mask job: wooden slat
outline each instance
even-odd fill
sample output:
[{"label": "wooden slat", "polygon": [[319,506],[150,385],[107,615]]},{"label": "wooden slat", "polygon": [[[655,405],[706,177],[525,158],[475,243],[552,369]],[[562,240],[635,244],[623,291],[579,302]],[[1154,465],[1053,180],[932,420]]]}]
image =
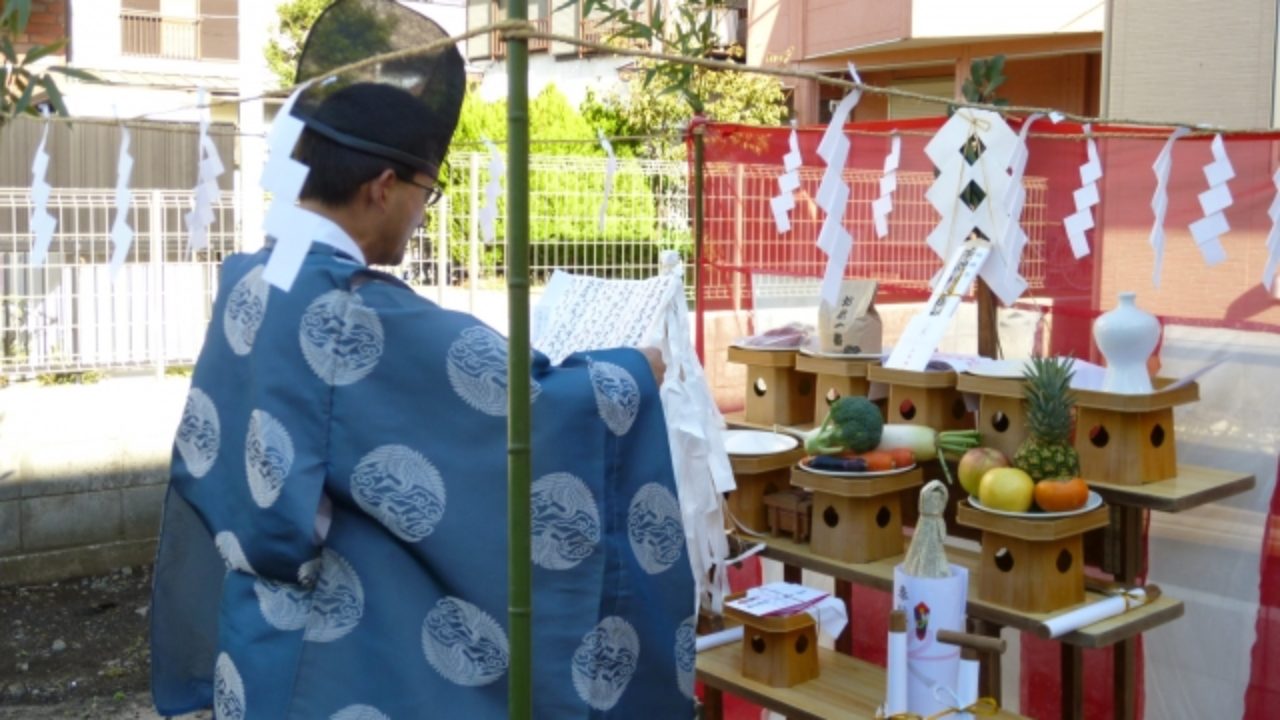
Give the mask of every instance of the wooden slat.
[{"label": "wooden slat", "polygon": [[779,367],[790,368],[795,366],[797,352],[793,350],[759,350],[730,346],[728,350],[727,358],[730,363],[735,363],[768,367]]},{"label": "wooden slat", "polygon": [[882,366],[871,366],[867,372],[867,376],[871,381],[920,388],[948,388],[955,387],[957,380],[957,373],[953,371],[938,371],[920,372],[886,368]]},{"label": "wooden slat", "polygon": [[[1087,407],[1122,412],[1147,412],[1199,401],[1198,383],[1192,382],[1179,388],[1169,391],[1158,390],[1148,394],[1129,395],[1097,391],[1075,390],[1076,404]],[[1173,380],[1166,378],[1157,378],[1154,384],[1159,388],[1171,384]]]},{"label": "wooden slat", "polygon": [[[765,557],[884,591],[892,591],[894,568],[905,560],[901,555],[869,563],[847,563],[813,554],[807,545],[797,544],[787,538],[746,538],[747,543],[762,542],[766,545]],[[1181,601],[1163,595],[1156,600],[1141,607],[1072,632],[1057,640],[1087,648],[1105,647],[1181,617],[1185,609]],[[1080,606],[1075,606],[1050,613],[1028,613],[978,599],[978,578],[976,570],[981,559],[977,554],[948,546],[947,553],[950,562],[968,567],[970,584],[967,614],[971,617],[1030,632],[1044,638],[1049,636],[1044,621]],[[1085,601],[1081,605],[1106,599],[1104,594],[1087,590]]]},{"label": "wooden slat", "polygon": [[[697,676],[703,683],[731,693],[770,710],[781,713],[793,720],[809,720],[874,718],[876,709],[883,701],[885,692],[885,671],[878,666],[822,648],[819,649],[819,677],[790,688],[775,688],[741,676],[742,648],[740,642],[731,644],[699,653],[697,657]],[[1002,710],[996,717],[1014,718],[1021,717]]]},{"label": "wooden slat", "polygon": [[1003,516],[973,508],[968,500],[962,500],[958,506],[956,519],[959,524],[1005,535],[1029,540],[1040,541],[1057,540],[1107,526],[1110,520],[1109,513],[1105,505],[1083,514],[1060,518],[1026,519]]},{"label": "wooden slat", "polygon": [[1113,504],[1176,513],[1248,491],[1254,487],[1256,480],[1254,475],[1197,466],[1179,465],[1177,475],[1172,478],[1139,485],[1121,485],[1092,480],[1087,484],[1108,502]]},{"label": "wooden slat", "polygon": [[840,376],[845,377],[866,377],[870,366],[878,364],[879,360],[861,359],[847,359],[809,356],[802,353],[796,356],[795,365],[796,369],[805,372]]}]

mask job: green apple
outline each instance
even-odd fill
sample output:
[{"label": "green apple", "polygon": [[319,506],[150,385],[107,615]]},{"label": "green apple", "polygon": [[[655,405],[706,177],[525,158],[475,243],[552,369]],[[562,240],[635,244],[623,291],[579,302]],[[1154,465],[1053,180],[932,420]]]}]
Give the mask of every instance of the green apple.
[{"label": "green apple", "polygon": [[995,468],[986,472],[980,479],[978,497],[983,507],[1010,512],[1028,512],[1033,504],[1035,482],[1028,474],[1018,468]]},{"label": "green apple", "polygon": [[957,475],[960,484],[969,495],[978,496],[980,482],[984,474],[991,469],[1007,467],[1011,466],[1008,459],[1000,450],[994,448],[978,447],[967,450],[959,461]]}]

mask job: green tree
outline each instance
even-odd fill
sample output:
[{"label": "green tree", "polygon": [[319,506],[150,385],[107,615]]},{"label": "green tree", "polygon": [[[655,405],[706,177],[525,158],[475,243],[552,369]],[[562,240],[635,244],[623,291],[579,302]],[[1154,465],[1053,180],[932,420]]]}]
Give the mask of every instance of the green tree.
[{"label": "green tree", "polygon": [[3,56],[0,65],[0,87],[4,88],[0,96],[0,130],[10,120],[19,115],[39,115],[37,89],[42,90],[55,112],[64,116],[68,114],[61,92],[51,72],[87,80],[95,80],[91,74],[65,66],[50,66],[44,69],[32,68],[38,61],[59,51],[66,45],[66,39],[62,38],[48,44],[31,46],[25,53],[19,54],[15,47],[19,39],[26,31],[31,15],[31,0],[4,0],[0,13],[0,52]]},{"label": "green tree", "polygon": [[276,7],[277,23],[273,29],[264,52],[269,67],[279,80],[282,87],[291,87],[295,82],[297,61],[307,34],[324,9],[330,5],[333,0],[289,0]]}]

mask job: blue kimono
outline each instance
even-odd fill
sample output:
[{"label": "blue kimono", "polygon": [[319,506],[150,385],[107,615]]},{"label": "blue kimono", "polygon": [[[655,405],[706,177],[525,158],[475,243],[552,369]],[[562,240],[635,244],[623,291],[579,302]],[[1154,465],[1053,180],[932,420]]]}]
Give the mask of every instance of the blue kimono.
[{"label": "blue kimono", "polygon": [[[176,438],[157,563],[152,620],[153,695],[162,715],[212,706],[220,720],[506,718],[508,689],[506,481],[506,341],[470,316],[441,309],[389,276],[366,268],[329,246],[314,244],[290,293],[269,287],[261,275],[270,249],[225,260],[219,294]],[[574,356],[555,369],[539,354],[533,360],[532,509],[534,718],[692,718],[695,599],[659,397],[650,368],[638,351],[619,349]]]}]

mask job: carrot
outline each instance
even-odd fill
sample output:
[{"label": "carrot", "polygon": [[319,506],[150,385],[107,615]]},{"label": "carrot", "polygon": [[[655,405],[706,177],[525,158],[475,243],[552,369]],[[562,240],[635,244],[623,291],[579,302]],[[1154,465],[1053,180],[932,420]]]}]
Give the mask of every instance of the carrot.
[{"label": "carrot", "polygon": [[896,468],[905,468],[915,463],[915,456],[913,451],[909,448],[893,448],[886,451],[893,457]]},{"label": "carrot", "polygon": [[872,451],[862,454],[867,464],[867,470],[871,472],[877,472],[891,470],[895,468],[895,460],[893,454],[887,451]]}]

